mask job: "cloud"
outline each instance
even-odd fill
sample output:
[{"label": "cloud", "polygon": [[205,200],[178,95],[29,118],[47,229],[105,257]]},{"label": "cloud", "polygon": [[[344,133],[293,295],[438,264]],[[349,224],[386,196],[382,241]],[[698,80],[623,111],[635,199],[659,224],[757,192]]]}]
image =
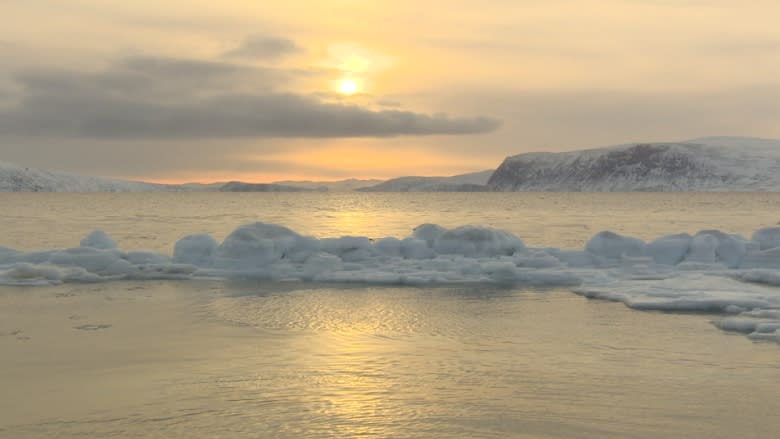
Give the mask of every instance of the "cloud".
[{"label": "cloud", "polygon": [[253,36],[245,39],[242,44],[238,47],[223,54],[223,56],[231,58],[247,58],[274,59],[300,52],[303,50],[293,41],[288,39],[276,37],[262,36]]},{"label": "cloud", "polygon": [[499,121],[485,117],[463,118],[393,110],[376,111],[356,105],[326,102],[315,97],[274,90],[275,82],[296,75],[295,71],[259,69],[227,63],[156,57],[135,57],[121,60],[105,72],[89,73],[65,71],[36,71],[15,75],[24,95],[19,105],[0,114],[0,133],[34,137],[61,136],[78,138],[131,139],[323,138],[378,137],[477,134],[493,131],[499,127]]},{"label": "cloud", "polygon": [[[504,153],[510,155],[533,151],[569,150],[633,142],[670,141],[717,135],[736,135],[770,137],[780,137],[777,121],[780,117],[780,84],[764,84],[713,90],[679,92],[675,90],[653,92],[634,90],[538,91],[514,92],[498,89],[462,90],[460,94],[442,102],[446,107],[456,108],[468,105],[475,111],[489,111],[499,117],[514,122],[481,143],[479,150],[484,154]],[[474,144],[466,138],[457,138],[447,142],[448,151],[455,154],[473,151]]]},{"label": "cloud", "polygon": [[234,64],[209,61],[151,56],[137,56],[120,60],[117,64],[117,68],[138,72],[157,77],[194,77],[200,79],[206,77],[220,76],[248,69]]},{"label": "cloud", "polygon": [[569,58],[592,60],[604,59],[606,55],[603,48],[587,48],[575,41],[567,44],[560,41],[544,41],[544,45],[537,41],[510,41],[503,39],[492,39],[481,37],[483,38],[443,38],[423,40],[423,44],[427,44],[438,49],[450,50],[456,53],[465,53],[471,56],[475,54],[483,55],[492,53],[501,56],[545,58]]},{"label": "cloud", "polygon": [[757,55],[764,56],[771,56],[780,54],[780,39],[751,39],[753,40],[730,41],[726,41],[714,43],[710,43],[701,48],[710,52],[722,55],[733,56],[744,56],[753,57]]},{"label": "cloud", "polygon": [[378,105],[382,107],[386,107],[397,108],[402,106],[401,102],[393,100],[384,99],[380,99],[376,101],[376,105]]},{"label": "cloud", "polygon": [[97,72],[76,72],[68,70],[41,70],[23,71],[14,75],[15,82],[25,91],[27,96],[33,99],[61,98],[66,95],[87,97],[99,95],[114,96],[125,96],[130,98],[163,101],[172,98],[183,99],[232,90],[241,89],[235,84],[242,84],[253,89],[265,87],[269,88],[291,80],[296,75],[296,71],[248,67],[235,64],[185,59],[145,56],[136,56],[122,59],[113,64],[109,70]]}]

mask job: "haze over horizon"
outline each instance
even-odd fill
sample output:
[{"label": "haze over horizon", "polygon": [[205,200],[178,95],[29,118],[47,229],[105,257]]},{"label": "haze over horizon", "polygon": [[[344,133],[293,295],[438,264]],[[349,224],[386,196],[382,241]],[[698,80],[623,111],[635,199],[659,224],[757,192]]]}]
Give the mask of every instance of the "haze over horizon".
[{"label": "haze over horizon", "polygon": [[780,29],[780,3],[764,0],[753,1],[749,7],[731,0],[699,1],[627,0],[515,1],[434,0],[421,4],[407,0],[388,2],[291,0],[271,6],[245,1],[139,1],[116,6],[93,0],[0,0],[0,59],[0,161],[72,173],[160,182],[219,181],[338,180],[348,178],[390,178],[405,175],[451,175],[494,168],[507,156],[532,151],[558,151],[641,141],[670,141],[717,135],[780,138]]}]

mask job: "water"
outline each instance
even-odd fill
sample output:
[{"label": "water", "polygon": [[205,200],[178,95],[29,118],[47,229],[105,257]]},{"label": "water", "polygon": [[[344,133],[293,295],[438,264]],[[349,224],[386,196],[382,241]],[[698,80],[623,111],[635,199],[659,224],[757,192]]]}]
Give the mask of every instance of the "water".
[{"label": "water", "polygon": [[[776,343],[757,343],[713,329],[709,314],[670,314],[632,311],[621,304],[588,300],[562,289],[540,290],[484,286],[412,288],[204,281],[168,282],[149,281],[31,288],[1,287],[0,296],[0,437],[501,437],[542,438],[773,437],[780,427],[780,350]],[[25,250],[72,245],[96,227],[105,229],[125,247],[169,251],[176,239],[193,232],[209,232],[220,240],[239,224],[259,220],[282,223],[300,232],[320,236],[406,236],[418,223],[433,222],[448,226],[470,223],[501,227],[515,232],[529,244],[578,248],[598,230],[607,229],[648,239],[668,233],[713,228],[745,234],[780,221],[780,195],[767,194],[0,194],[4,212],[0,218],[0,244]]]},{"label": "water", "polygon": [[671,233],[695,232],[703,228],[716,229],[749,235],[759,227],[773,226],[780,222],[780,193],[704,193],[700,194],[616,193],[591,194],[517,193],[444,194],[428,193],[389,194],[373,193],[207,193],[99,194],[0,193],[3,213],[0,217],[0,245],[25,250],[72,246],[94,229],[101,228],[118,240],[123,248],[156,250],[170,252],[175,241],[187,234],[206,232],[220,240],[240,224],[261,221],[286,225],[299,233],[321,237],[352,235],[380,238],[386,236],[406,237],[416,225],[432,222],[447,227],[472,224],[493,226],[514,232],[530,245],[580,249],[588,239],[603,229],[648,239]]}]

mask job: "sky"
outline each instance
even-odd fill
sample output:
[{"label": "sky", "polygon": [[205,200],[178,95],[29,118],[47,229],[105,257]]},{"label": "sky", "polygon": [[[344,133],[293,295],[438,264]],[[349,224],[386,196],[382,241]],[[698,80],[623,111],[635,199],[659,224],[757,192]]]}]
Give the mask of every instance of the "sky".
[{"label": "sky", "polygon": [[90,175],[164,182],[243,180],[257,182],[298,179],[388,178],[405,175],[448,175],[494,168],[507,156],[534,151],[561,151],[634,142],[671,141],[718,135],[780,138],[780,3],[776,0],[491,0],[287,0],[283,1],[195,0],[0,0],[0,160],[26,166]]}]

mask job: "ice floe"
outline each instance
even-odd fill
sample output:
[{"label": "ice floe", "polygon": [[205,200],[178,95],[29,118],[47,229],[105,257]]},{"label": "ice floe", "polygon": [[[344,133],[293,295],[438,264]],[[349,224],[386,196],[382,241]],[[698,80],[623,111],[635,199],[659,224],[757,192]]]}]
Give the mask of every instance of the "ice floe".
[{"label": "ice floe", "polygon": [[302,235],[284,226],[259,222],[240,226],[220,243],[207,234],[187,235],[175,243],[172,255],[138,250],[124,251],[105,233],[97,229],[81,241],[78,247],[27,252],[0,247],[0,285],[47,285],[72,282],[101,282],[124,279],[253,279],[274,281],[326,282],[407,285],[436,285],[482,283],[575,288],[575,292],[590,298],[619,301],[634,309],[728,314],[716,325],[725,330],[749,333],[753,339],[780,339],[780,227],[760,229],[750,239],[716,230],[705,230],[692,235],[686,233],[663,236],[649,242],[607,231],[597,233],[582,249],[528,248],[521,239],[509,232],[488,227],[470,225],[449,229],[433,224],[424,224],[414,229],[410,236],[373,239],[365,236],[348,236],[337,238],[318,238]]}]

